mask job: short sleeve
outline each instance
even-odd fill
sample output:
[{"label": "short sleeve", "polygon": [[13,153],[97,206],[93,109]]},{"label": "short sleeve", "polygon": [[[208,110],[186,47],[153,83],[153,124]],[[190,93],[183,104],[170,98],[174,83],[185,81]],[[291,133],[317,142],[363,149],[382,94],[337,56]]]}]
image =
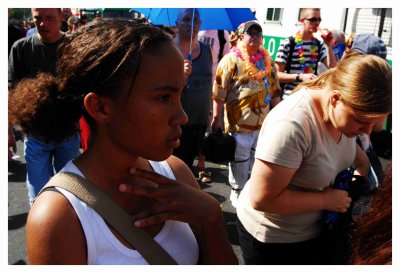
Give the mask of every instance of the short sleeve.
[{"label": "short sleeve", "polygon": [[213,94],[212,92],[213,99],[218,100],[225,101],[226,98],[228,94],[229,88],[235,71],[235,67],[237,71],[236,63],[233,60],[231,55],[234,53],[229,53],[222,58],[218,65],[216,72],[215,79],[213,87]]},{"label": "short sleeve", "polygon": [[264,161],[280,165],[285,167],[297,169],[300,166],[306,152],[308,143],[306,135],[303,128],[299,123],[289,119],[268,120],[268,116],[262,126],[257,144],[255,157]]},{"label": "short sleeve", "polygon": [[277,72],[274,61],[273,61],[271,57],[270,60],[272,69],[268,79],[269,86],[268,89],[268,93],[272,95],[274,97],[280,96],[281,92],[281,90],[280,85],[278,79]]},{"label": "short sleeve", "polygon": [[287,38],[283,40],[278,49],[278,51],[275,58],[275,62],[277,62],[285,64],[287,63],[287,61],[290,49],[290,42],[289,38]]},{"label": "short sleeve", "polygon": [[326,57],[327,57],[327,53],[326,46],[325,44],[322,44],[321,49],[319,56],[319,57],[318,61],[323,62]]}]

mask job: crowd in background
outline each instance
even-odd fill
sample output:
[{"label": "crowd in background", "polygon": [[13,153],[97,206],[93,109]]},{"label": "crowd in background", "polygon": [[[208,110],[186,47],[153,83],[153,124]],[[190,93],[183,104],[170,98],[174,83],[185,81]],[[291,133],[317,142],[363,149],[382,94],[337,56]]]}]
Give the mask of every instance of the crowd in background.
[{"label": "crowd in background", "polygon": [[[386,47],[379,38],[373,35],[346,35],[342,31],[319,29],[320,9],[303,9],[299,21],[302,25],[301,30],[283,41],[274,61],[264,48],[262,27],[255,21],[244,22],[232,33],[200,33],[201,17],[190,9],[182,9],[175,26],[157,26],[156,30],[144,18],[131,22],[102,20],[99,16],[93,19],[94,30],[87,26],[77,31],[91,21],[86,15],[74,16],[69,8],[63,8],[57,43],[63,43],[61,59],[64,63],[54,63],[51,69],[40,67],[40,72],[50,72],[52,76],[41,74],[36,81],[49,86],[55,84],[60,90],[72,92],[62,100],[81,103],[71,110],[73,117],[63,117],[62,108],[54,109],[70,125],[47,138],[36,114],[44,109],[35,107],[42,102],[31,102],[28,106],[20,102],[30,96],[27,90],[36,84],[35,80],[18,82],[23,79],[10,74],[19,62],[26,62],[15,53],[21,45],[20,39],[38,33],[35,24],[31,20],[17,21],[9,13],[9,89],[20,94],[11,96],[13,121],[21,121],[9,124],[9,160],[15,148],[16,126],[21,124],[28,138],[38,135],[38,140],[53,144],[72,135],[79,121],[81,153],[76,161],[71,156],[62,170],[72,171],[82,176],[81,169],[106,190],[107,181],[91,172],[97,167],[93,160],[104,151],[117,154],[121,164],[127,164],[132,154],[126,155],[130,149],[140,155],[137,165],[146,170],[161,168],[159,172],[174,181],[179,178],[194,189],[178,186],[187,196],[176,196],[187,206],[191,196],[204,200],[172,219],[169,215],[157,220],[151,219],[159,228],[147,228],[152,235],[163,229],[162,220],[180,220],[189,223],[193,233],[184,228],[191,255],[184,263],[236,263],[225,232],[211,240],[211,230],[195,222],[206,218],[200,211],[202,207],[208,207],[215,217],[210,223],[220,227],[222,217],[214,201],[200,193],[192,178],[208,183],[212,182],[212,174],[206,169],[205,158],[200,148],[204,134],[210,131],[224,131],[233,136],[236,142],[235,159],[228,164],[232,206],[237,207],[239,240],[246,264],[330,264],[334,263],[391,264],[391,231],[382,229],[375,240],[382,240],[382,244],[369,244],[366,239],[374,233],[367,230],[359,238],[355,234],[354,253],[345,253],[338,260],[333,248],[329,261],[319,249],[326,249],[326,235],[319,221],[324,212],[346,213],[363,194],[368,203],[362,214],[369,212],[379,215],[385,221],[391,221],[391,204],[385,207],[381,196],[391,191],[391,168],[385,174],[371,145],[372,131],[381,132],[387,117],[391,112],[391,69],[386,62]],[[134,108],[115,109],[121,97],[119,87],[125,86],[124,71],[121,75],[109,70],[108,63],[125,69],[126,59],[118,44],[128,43],[135,44],[146,35],[151,45],[142,42],[144,53],[136,51],[145,61],[153,58],[145,51],[157,49],[164,53],[161,60],[178,62],[183,67],[171,66],[169,72],[153,72],[162,81],[168,78],[171,90],[180,77],[171,77],[173,72],[182,73],[184,84],[178,100],[174,101],[174,95],[159,100],[172,100],[180,111],[172,112],[172,108],[165,108],[174,120],[167,123],[172,127],[180,128],[169,141],[171,153],[161,147],[157,156],[150,146],[132,148],[136,143],[127,143],[122,138],[125,133],[138,134],[138,142],[148,142],[139,132],[128,131],[121,122],[125,114],[135,112]],[[30,217],[29,242],[32,263],[50,263],[58,261],[40,254],[34,254],[37,247],[43,250],[42,241],[49,243],[48,238],[39,237],[37,230],[38,208],[45,206],[45,198],[41,198]],[[104,29],[116,31],[112,34],[101,32],[103,51],[99,52],[94,42],[81,52],[88,58],[110,54],[112,58],[122,58],[118,64],[106,59],[93,59],[93,66],[87,59],[67,61],[69,54],[77,52],[80,45],[72,38],[85,39],[85,30],[93,40],[96,32]],[[346,188],[331,188],[335,176],[348,168],[356,157],[356,173],[366,189],[357,191],[357,198]],[[78,237],[74,242],[77,250],[75,260],[64,256],[63,263],[86,263],[82,238]],[[112,263],[121,257],[107,254],[92,263]],[[367,229],[377,227],[361,214],[360,227]],[[138,204],[127,201],[122,195],[114,198],[128,209]],[[141,64],[134,81],[146,86]],[[218,47],[229,46],[230,51],[212,47],[209,41],[220,39],[222,34],[224,42],[219,40]],[[30,205],[47,179],[42,177],[41,185],[33,193],[29,190]],[[172,167],[172,175],[162,167],[153,162],[161,160]],[[65,205],[53,195],[46,193],[53,205]],[[372,85],[380,94],[358,92]],[[371,259],[362,254],[362,245],[370,247]],[[128,185],[123,184],[125,193],[140,195]],[[141,32],[135,39],[124,35],[123,26],[134,35]],[[160,177],[148,175],[149,180],[162,184]],[[112,101],[102,100],[104,94],[115,90],[119,95],[104,95]],[[141,208],[155,204],[138,199]],[[323,43],[312,36],[318,31],[322,33]],[[109,169],[110,173],[117,176],[125,170]],[[185,23],[192,20],[194,15],[194,31]],[[77,235],[81,234],[71,220],[71,228]],[[157,137],[161,137],[146,127],[139,127]],[[111,246],[96,246],[103,251],[110,251]],[[115,55],[106,50],[107,45],[119,53]],[[195,236],[199,245],[189,245]],[[199,158],[197,167],[192,166],[195,158]],[[177,170],[182,171],[187,177],[175,174]],[[143,118],[150,117],[150,111],[146,111]],[[85,65],[85,73],[77,69]],[[54,167],[57,173],[64,166]],[[131,104],[141,110],[143,105]],[[340,249],[347,252],[350,247],[346,246]],[[34,89],[39,94],[46,89]],[[371,197],[378,191],[376,201]],[[109,36],[116,44],[109,44]],[[71,202],[78,202],[72,197],[68,197]],[[85,229],[96,229],[88,224]],[[356,136],[360,145],[354,145]],[[129,114],[134,122],[141,123]],[[109,119],[118,125],[110,125]],[[98,81],[88,75],[99,77]],[[312,53],[304,57],[305,51]],[[161,109],[158,103],[154,109]],[[67,214],[67,207],[61,206]],[[384,187],[377,189],[382,182]],[[184,252],[186,245],[179,250]]]}]

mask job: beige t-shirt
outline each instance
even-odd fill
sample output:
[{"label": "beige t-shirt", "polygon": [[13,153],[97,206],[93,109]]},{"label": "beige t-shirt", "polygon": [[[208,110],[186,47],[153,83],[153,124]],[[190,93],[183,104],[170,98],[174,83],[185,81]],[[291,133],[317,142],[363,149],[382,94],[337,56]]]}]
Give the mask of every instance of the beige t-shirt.
[{"label": "beige t-shirt", "polygon": [[[322,191],[334,182],[335,177],[339,172],[348,167],[354,162],[356,145],[355,138],[348,138],[343,135],[337,144],[327,130],[323,120],[312,100],[308,92],[318,92],[318,91],[302,89],[295,93],[279,104],[269,113],[261,129],[255,155],[256,158],[290,168],[297,169],[288,187],[294,190],[309,191]],[[266,213],[254,210],[249,203],[248,194],[249,188],[247,183],[240,196],[237,214],[247,231],[259,241],[273,243],[291,243],[303,241],[316,237],[320,232],[320,223],[322,211],[318,211],[290,216]]]}]

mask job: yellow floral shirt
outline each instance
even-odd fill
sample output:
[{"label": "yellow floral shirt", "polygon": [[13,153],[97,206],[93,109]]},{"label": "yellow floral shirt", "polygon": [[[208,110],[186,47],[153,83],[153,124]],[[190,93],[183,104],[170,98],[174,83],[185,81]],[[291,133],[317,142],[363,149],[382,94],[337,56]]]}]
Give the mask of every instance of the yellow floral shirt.
[{"label": "yellow floral shirt", "polygon": [[[260,130],[262,124],[268,112],[269,108],[264,102],[267,92],[264,81],[258,81],[250,77],[246,69],[245,62],[232,51],[222,58],[217,68],[215,80],[213,87],[213,100],[222,100],[225,104],[225,131],[237,133]],[[279,96],[281,91],[277,77],[277,72],[273,61],[271,58],[269,62],[272,66],[271,74],[268,77],[268,93],[274,97]]]}]

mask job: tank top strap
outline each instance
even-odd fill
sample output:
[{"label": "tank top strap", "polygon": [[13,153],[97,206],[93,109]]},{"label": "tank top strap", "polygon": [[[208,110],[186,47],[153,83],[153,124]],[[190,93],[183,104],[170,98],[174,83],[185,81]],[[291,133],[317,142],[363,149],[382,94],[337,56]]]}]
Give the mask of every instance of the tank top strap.
[{"label": "tank top strap", "polygon": [[170,166],[167,161],[150,161],[149,159],[149,162],[155,172],[165,176],[172,179],[175,179],[175,175],[174,175],[172,170]]}]

